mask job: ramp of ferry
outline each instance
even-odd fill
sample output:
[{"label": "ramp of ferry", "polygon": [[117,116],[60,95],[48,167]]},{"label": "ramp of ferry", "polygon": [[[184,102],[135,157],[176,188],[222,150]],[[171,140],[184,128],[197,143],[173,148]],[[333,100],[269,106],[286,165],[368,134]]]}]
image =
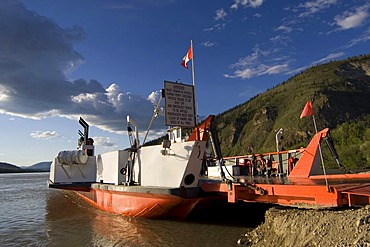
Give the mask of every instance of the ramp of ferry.
[{"label": "ramp of ferry", "polygon": [[[249,167],[244,163],[245,175],[236,174],[232,174],[228,171],[229,177],[222,179],[212,179],[209,175],[207,179],[200,180],[200,185],[203,191],[210,193],[220,193],[227,197],[228,202],[232,203],[237,201],[270,203],[274,204],[313,208],[328,207],[335,207],[365,205],[370,204],[370,172],[355,173],[341,172],[336,172],[332,175],[325,171],[321,154],[320,146],[320,142],[328,136],[329,129],[324,129],[316,134],[306,148],[281,152],[267,153],[259,155],[260,157],[264,156],[279,163],[277,169],[278,172],[272,176],[264,174],[257,176],[251,167],[256,165],[253,161],[249,163]],[[229,165],[229,171],[235,168],[242,169],[243,167],[235,161],[250,161],[256,158],[256,154],[252,156],[244,156],[230,157],[223,159],[226,163],[234,160],[233,164]],[[294,158],[298,161],[293,165],[288,162],[289,158]],[[208,172],[212,172],[213,168],[209,168]],[[224,170],[227,170],[226,165],[224,165]],[[221,168],[217,168],[219,173]]]},{"label": "ramp of ferry", "polygon": [[205,179],[200,182],[202,190],[208,193],[216,193],[221,194],[227,197],[228,202],[233,203],[240,201],[266,203],[307,208],[321,208],[366,205],[370,204],[370,174],[352,174],[352,176],[346,178],[344,181],[336,176],[327,175],[328,187],[322,176],[313,177],[309,179],[267,178],[255,178],[243,176],[237,176],[237,182],[228,183],[220,180]]}]

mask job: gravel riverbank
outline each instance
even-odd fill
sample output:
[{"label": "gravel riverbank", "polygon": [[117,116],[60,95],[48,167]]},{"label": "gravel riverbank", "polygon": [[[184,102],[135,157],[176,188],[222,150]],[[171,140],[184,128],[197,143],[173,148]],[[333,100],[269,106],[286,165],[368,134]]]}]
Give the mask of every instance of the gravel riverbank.
[{"label": "gravel riverbank", "polygon": [[296,246],[294,247],[304,246],[366,246],[370,247],[370,205],[358,208],[331,210],[316,210],[298,209],[275,207],[268,209],[265,214],[265,220],[262,224],[250,231],[242,238],[238,240],[238,244],[242,246]]}]

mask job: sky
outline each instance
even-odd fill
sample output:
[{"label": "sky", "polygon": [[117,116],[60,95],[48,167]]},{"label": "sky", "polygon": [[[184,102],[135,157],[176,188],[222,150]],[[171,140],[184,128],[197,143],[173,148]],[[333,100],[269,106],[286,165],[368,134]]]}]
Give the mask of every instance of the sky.
[{"label": "sky", "polygon": [[[283,82],[301,71],[317,64],[363,54],[368,54],[370,45],[370,4],[368,0],[314,0],[296,1],[278,0],[97,0],[0,0],[0,161],[27,167],[41,161],[51,161],[61,150],[72,150],[77,148],[78,130],[82,129],[77,120],[82,116],[90,125],[90,136],[94,138],[97,153],[129,147],[126,116],[130,115],[137,123],[142,136],[146,130],[165,80],[192,85],[191,63],[188,70],[180,65],[193,39],[193,56],[198,116],[216,115],[247,101],[252,97]],[[163,135],[165,127],[163,117],[155,119],[149,140]]]}]

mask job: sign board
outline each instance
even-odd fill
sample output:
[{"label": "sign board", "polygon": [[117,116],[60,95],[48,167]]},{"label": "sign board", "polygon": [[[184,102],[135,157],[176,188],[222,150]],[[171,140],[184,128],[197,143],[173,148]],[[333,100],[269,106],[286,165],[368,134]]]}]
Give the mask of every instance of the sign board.
[{"label": "sign board", "polygon": [[194,96],[194,86],[184,84],[165,81],[164,83],[165,93],[165,116],[167,126],[192,127],[196,127],[196,118]]}]

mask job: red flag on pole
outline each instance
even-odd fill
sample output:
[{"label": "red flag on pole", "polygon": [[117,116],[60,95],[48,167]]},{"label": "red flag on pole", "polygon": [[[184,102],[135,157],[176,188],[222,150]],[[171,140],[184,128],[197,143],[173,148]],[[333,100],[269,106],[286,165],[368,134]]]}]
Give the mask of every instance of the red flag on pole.
[{"label": "red flag on pole", "polygon": [[305,116],[310,116],[314,115],[314,111],[313,110],[311,101],[308,101],[305,106],[300,116],[300,118],[307,117]]},{"label": "red flag on pole", "polygon": [[187,69],[188,69],[188,65],[187,64],[192,58],[193,57],[192,52],[193,54],[192,49],[192,47],[190,47],[187,53],[184,57],[182,62],[181,63],[182,67],[183,66]]}]

